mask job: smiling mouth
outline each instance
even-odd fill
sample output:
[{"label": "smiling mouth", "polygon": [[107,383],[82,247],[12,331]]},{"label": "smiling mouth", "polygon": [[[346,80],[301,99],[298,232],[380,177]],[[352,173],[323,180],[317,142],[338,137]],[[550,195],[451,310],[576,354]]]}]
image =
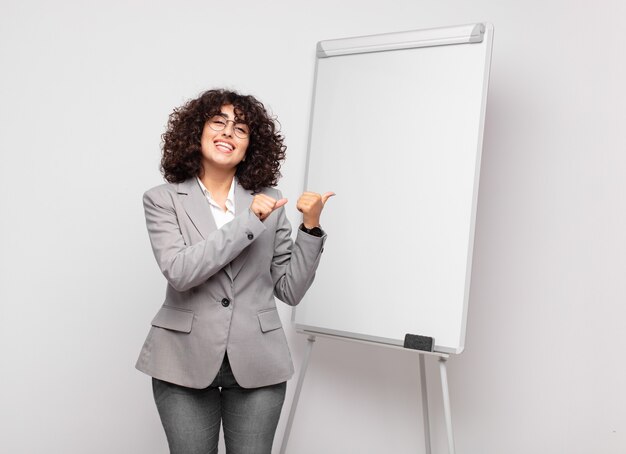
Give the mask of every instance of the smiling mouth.
[{"label": "smiling mouth", "polygon": [[216,141],[215,144],[216,148],[217,148],[221,151],[225,152],[230,153],[234,151],[234,146],[226,142],[220,141]]}]

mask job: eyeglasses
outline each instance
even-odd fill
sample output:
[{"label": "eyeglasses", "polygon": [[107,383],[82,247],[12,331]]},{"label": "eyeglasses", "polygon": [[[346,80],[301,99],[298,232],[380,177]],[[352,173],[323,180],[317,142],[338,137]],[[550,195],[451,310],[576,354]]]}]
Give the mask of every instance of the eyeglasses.
[{"label": "eyeglasses", "polygon": [[233,120],[229,120],[221,116],[217,115],[212,117],[208,120],[209,127],[215,131],[221,131],[225,130],[229,122],[233,122],[233,131],[236,136],[241,139],[245,139],[249,137],[250,133],[249,127],[245,123],[237,122]]}]

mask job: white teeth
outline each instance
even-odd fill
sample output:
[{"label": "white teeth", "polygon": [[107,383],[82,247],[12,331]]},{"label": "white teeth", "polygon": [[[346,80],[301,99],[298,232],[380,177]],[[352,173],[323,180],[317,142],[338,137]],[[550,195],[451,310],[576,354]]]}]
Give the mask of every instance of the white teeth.
[{"label": "white teeth", "polygon": [[219,142],[215,142],[216,147],[217,146],[220,146],[225,147],[232,151],[234,148],[233,146],[225,142],[217,141]]}]

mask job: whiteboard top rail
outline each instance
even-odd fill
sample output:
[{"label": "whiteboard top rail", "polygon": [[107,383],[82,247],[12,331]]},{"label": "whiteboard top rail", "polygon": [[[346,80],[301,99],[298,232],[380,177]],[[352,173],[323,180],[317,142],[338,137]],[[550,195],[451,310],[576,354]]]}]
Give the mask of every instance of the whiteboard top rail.
[{"label": "whiteboard top rail", "polygon": [[479,43],[483,41],[486,27],[484,23],[477,23],[450,27],[444,27],[364,36],[320,41],[317,45],[317,57],[322,58],[359,53],[379,52],[393,50],[470,43]]}]

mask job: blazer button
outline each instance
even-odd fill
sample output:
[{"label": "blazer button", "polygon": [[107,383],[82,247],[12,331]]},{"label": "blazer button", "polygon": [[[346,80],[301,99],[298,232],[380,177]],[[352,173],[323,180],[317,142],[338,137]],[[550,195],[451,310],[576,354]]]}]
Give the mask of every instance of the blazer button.
[{"label": "blazer button", "polygon": [[248,233],[247,237],[249,240],[253,240],[254,237],[252,233]]},{"label": "blazer button", "polygon": [[222,306],[224,307],[228,307],[230,304],[230,300],[227,298],[223,298],[221,301]]}]

